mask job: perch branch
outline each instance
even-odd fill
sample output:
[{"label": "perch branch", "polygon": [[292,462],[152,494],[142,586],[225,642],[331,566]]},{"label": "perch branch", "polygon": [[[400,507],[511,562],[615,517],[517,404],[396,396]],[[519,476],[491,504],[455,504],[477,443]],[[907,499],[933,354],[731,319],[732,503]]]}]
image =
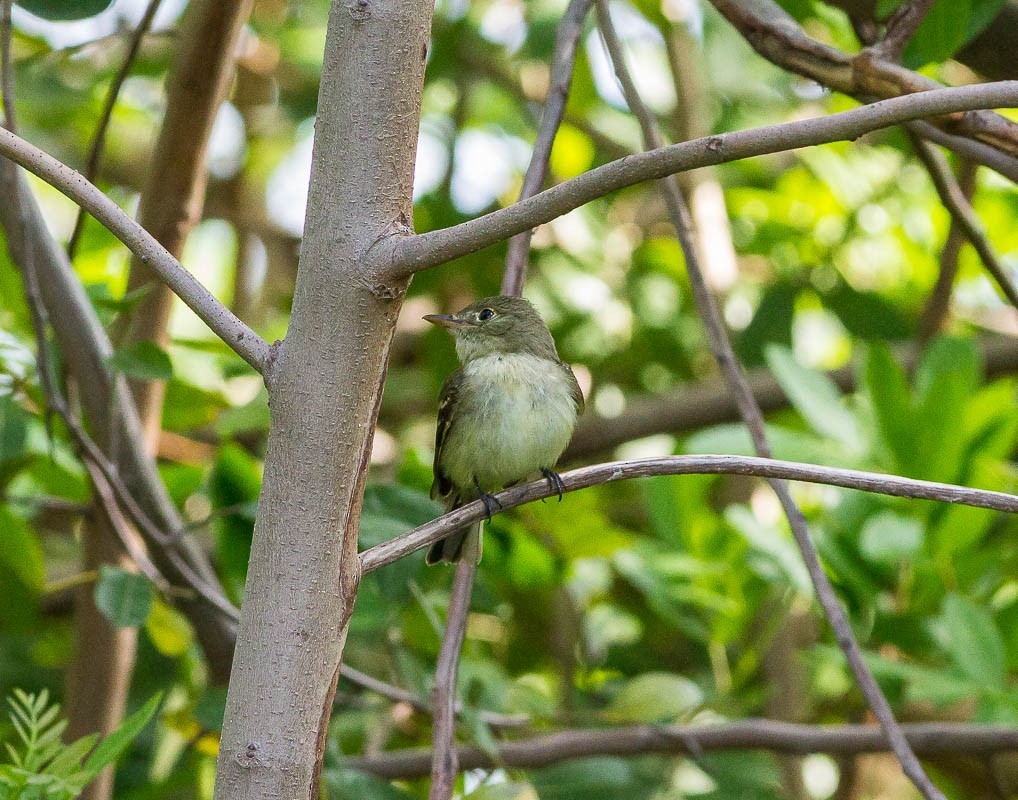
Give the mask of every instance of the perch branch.
[{"label": "perch branch", "polygon": [[[563,491],[569,492],[613,481],[667,475],[726,474],[801,481],[906,498],[940,501],[1018,514],[1018,495],[913,479],[891,475],[748,456],[724,455],[682,455],[612,462],[588,466],[562,473]],[[481,501],[474,501],[393,539],[370,548],[360,554],[362,572],[366,574],[396,561],[444,537],[459,527],[484,518],[486,509]],[[505,510],[558,494],[545,480],[541,479],[504,490],[494,495]]]}]

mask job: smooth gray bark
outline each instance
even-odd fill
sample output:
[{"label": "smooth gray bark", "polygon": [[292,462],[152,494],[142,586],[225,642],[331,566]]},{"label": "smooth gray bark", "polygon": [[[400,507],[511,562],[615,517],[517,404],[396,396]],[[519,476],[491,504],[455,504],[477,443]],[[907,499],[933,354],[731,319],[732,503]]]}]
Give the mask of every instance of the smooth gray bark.
[{"label": "smooth gray bark", "polygon": [[365,254],[380,238],[409,232],[413,168],[432,6],[431,0],[344,0],[332,4],[325,50],[307,218],[288,336],[265,375],[270,389],[271,425],[262,487],[218,761],[215,800],[256,797],[316,799],[324,741],[349,617],[359,580],[357,538],[362,490],[393,330],[408,281],[381,281],[365,267]]}]

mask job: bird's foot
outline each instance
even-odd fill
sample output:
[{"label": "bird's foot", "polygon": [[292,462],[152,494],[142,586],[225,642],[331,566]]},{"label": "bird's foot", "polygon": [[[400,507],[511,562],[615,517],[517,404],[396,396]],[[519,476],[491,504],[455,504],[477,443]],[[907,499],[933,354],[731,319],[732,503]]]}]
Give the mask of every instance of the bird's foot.
[{"label": "bird's foot", "polygon": [[483,490],[475,478],[474,485],[478,495],[478,499],[481,500],[485,507],[485,516],[489,521],[493,515],[499,511],[503,510],[503,506],[497,498]]},{"label": "bird's foot", "polygon": [[556,490],[559,502],[561,502],[565,488],[561,476],[554,470],[547,468],[543,468],[541,471],[543,475],[548,481],[551,486]]}]

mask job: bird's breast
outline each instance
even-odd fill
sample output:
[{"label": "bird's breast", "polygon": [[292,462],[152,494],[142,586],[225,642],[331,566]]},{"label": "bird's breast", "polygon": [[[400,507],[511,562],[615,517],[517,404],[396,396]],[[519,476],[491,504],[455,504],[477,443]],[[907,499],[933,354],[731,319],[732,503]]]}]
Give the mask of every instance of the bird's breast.
[{"label": "bird's breast", "polygon": [[443,466],[453,483],[462,487],[471,486],[475,477],[485,491],[493,491],[526,479],[554,465],[571,438],[577,415],[571,392],[571,381],[561,363],[523,354],[498,354],[474,360],[464,366],[464,383],[457,412],[464,424],[453,424],[443,450]]}]

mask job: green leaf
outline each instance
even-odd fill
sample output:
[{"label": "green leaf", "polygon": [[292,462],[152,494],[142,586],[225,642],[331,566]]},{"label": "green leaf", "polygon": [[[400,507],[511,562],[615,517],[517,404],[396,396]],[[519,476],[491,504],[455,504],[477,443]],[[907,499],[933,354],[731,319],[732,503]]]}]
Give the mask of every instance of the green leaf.
[{"label": "green leaf", "polygon": [[758,563],[757,572],[770,573],[762,576],[769,580],[781,579],[775,576],[775,571],[803,595],[813,596],[814,590],[809,574],[798,550],[791,538],[772,527],[761,523],[748,507],[734,504],[725,510],[725,518],[745,539]]},{"label": "green leaf", "polygon": [[144,380],[169,380],[173,374],[173,367],[168,355],[157,345],[148,341],[142,341],[120,349],[108,360],[108,364],[113,368],[129,377]]},{"label": "green leaf", "polygon": [[765,348],[765,357],[768,365],[791,403],[816,432],[836,439],[844,444],[851,450],[858,450],[863,437],[854,414],[846,407],[838,387],[822,372],[806,368],[797,362],[789,349],[785,347],[772,345]]},{"label": "green leaf", "polygon": [[896,11],[902,4],[906,0],[877,0],[874,10],[874,17],[879,20],[884,20]]},{"label": "green leaf", "polygon": [[90,780],[96,776],[105,767],[115,762],[118,757],[141,732],[155,713],[162,698],[162,692],[155,695],[141,708],[125,719],[117,730],[104,739],[94,750],[84,765],[84,771]]},{"label": "green leaf", "polygon": [[186,617],[174,608],[156,597],[153,601],[151,610],[145,621],[145,628],[151,641],[159,652],[168,657],[174,658],[185,654],[193,641],[194,635],[191,626]]},{"label": "green leaf", "polygon": [[102,565],[94,594],[96,606],[114,627],[138,627],[145,622],[150,612],[152,603],[152,591],[150,583],[145,577],[114,566]]},{"label": "green leaf", "polygon": [[0,507],[0,564],[6,565],[25,586],[37,594],[41,591],[45,580],[45,569],[44,554],[35,534],[25,522],[5,508]]},{"label": "green leaf", "polygon": [[864,366],[863,377],[876,417],[881,438],[894,457],[897,464],[905,473],[912,474],[915,460],[916,444],[912,423],[913,413],[910,391],[903,372],[884,343],[874,343],[870,348]]},{"label": "green leaf", "polygon": [[112,4],[112,0],[17,0],[17,4],[36,16],[53,21],[79,20],[94,16],[105,10]]},{"label": "green leaf", "polygon": [[892,564],[915,555],[922,544],[924,529],[922,524],[914,518],[887,511],[876,515],[868,519],[861,530],[859,544],[860,550],[866,558],[877,563]]},{"label": "green leaf", "polygon": [[1006,673],[1006,656],[1004,643],[999,630],[989,612],[958,594],[950,594],[945,597],[940,618],[944,633],[944,646],[956,664],[967,677],[980,686],[997,690],[1004,688]]},{"label": "green leaf", "polygon": [[917,68],[932,62],[941,62],[950,58],[965,42],[971,11],[971,0],[937,0],[925,17],[906,48],[903,58],[905,65],[911,68]]},{"label": "green leaf", "polygon": [[699,687],[689,679],[677,674],[656,672],[643,674],[627,682],[608,708],[607,713],[613,720],[635,722],[669,722],[689,713],[703,702],[703,695]]},{"label": "green leaf", "polygon": [[46,768],[49,773],[65,778],[69,778],[81,769],[81,762],[92,749],[99,738],[98,734],[89,734],[62,748],[60,753],[54,758]]}]

